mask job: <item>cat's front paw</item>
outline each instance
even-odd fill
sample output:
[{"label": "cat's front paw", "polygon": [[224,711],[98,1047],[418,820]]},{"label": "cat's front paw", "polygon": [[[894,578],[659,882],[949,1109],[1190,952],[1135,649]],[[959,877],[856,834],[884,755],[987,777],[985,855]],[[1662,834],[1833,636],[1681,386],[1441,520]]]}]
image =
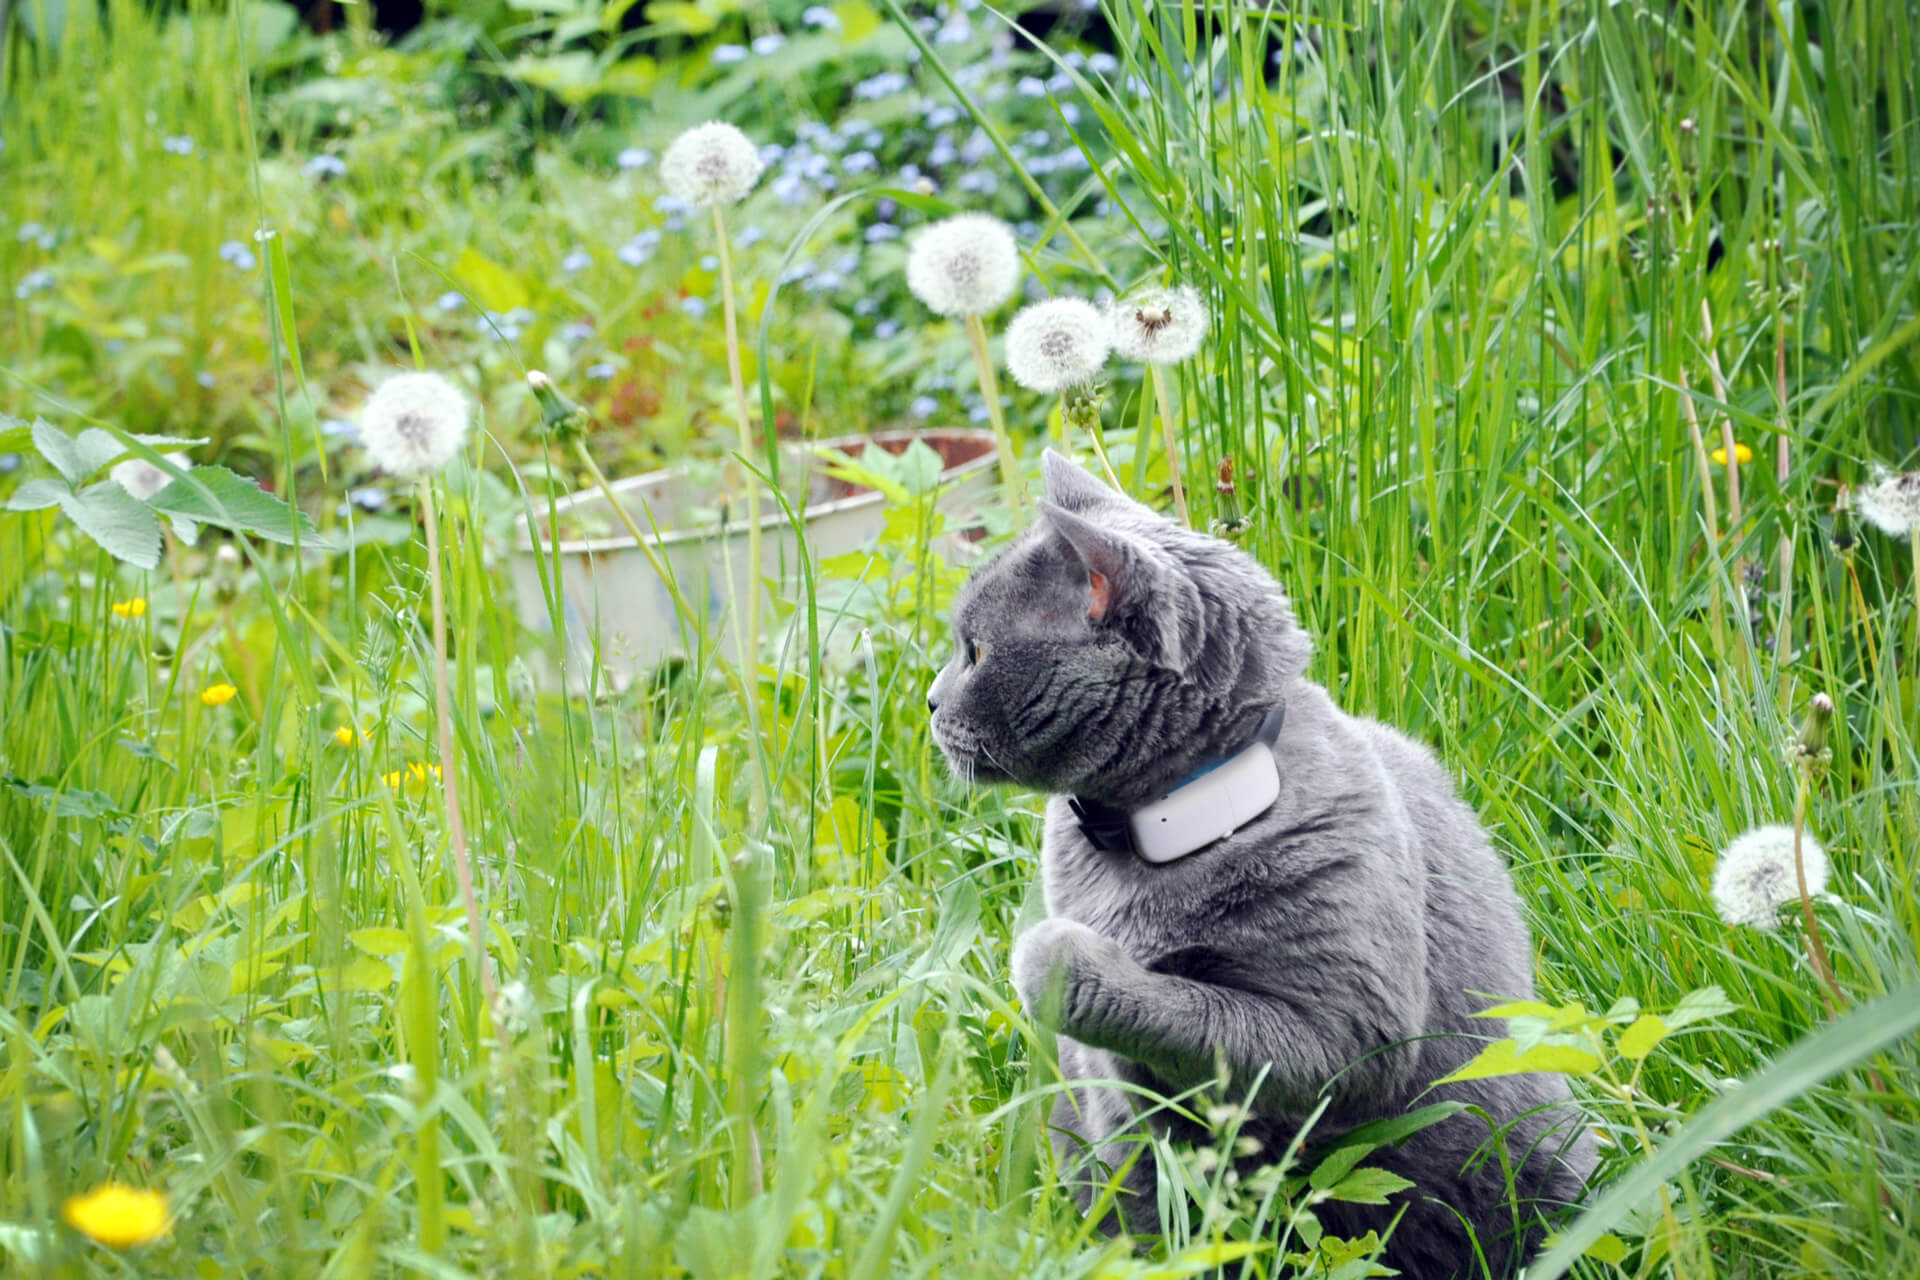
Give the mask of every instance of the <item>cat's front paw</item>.
[{"label": "cat's front paw", "polygon": [[1069,1032],[1072,1011],[1082,1002],[1087,984],[1096,981],[1102,967],[1124,957],[1115,943],[1079,922],[1056,917],[1045,919],[1015,940],[1012,955],[1013,980],[1023,1006],[1040,1024],[1052,1030]]}]

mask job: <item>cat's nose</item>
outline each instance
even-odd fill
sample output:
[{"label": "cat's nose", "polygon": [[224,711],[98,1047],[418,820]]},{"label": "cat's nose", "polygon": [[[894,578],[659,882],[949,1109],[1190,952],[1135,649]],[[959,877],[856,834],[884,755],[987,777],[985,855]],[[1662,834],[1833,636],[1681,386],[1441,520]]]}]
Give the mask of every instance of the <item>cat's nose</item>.
[{"label": "cat's nose", "polygon": [[930,715],[937,711],[940,705],[940,699],[937,692],[938,681],[929,686],[926,696],[927,709]]}]

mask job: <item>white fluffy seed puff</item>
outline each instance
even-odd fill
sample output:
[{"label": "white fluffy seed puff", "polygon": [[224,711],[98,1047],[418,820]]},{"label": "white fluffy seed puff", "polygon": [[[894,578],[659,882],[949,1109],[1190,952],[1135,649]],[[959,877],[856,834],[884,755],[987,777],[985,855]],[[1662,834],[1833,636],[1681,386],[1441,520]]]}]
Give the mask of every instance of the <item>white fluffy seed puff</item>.
[{"label": "white fluffy seed puff", "polygon": [[1175,288],[1155,288],[1109,305],[1108,314],[1114,353],[1123,359],[1150,364],[1174,364],[1195,355],[1206,335],[1210,316],[1206,304],[1194,288],[1183,286]]},{"label": "white fluffy seed puff", "polygon": [[1021,386],[1050,395],[1093,383],[1108,357],[1112,335],[1106,318],[1095,305],[1080,299],[1063,298],[1033,303],[1016,314],[1004,335],[1008,371]]},{"label": "white fluffy seed puff", "polygon": [[466,395],[445,377],[432,373],[409,372],[394,375],[380,385],[366,403],[359,422],[359,439],[370,461],[382,471],[399,478],[412,479],[443,468],[462,449],[469,429],[470,411]]},{"label": "white fluffy seed puff", "polygon": [[907,266],[907,282],[911,292],[936,314],[951,317],[978,316],[994,311],[1009,299],[1019,279],[1020,255],[1013,234],[1006,224],[988,214],[959,214],[923,228],[911,243]]},{"label": "white fluffy seed puff", "polygon": [[764,169],[757,147],[736,126],[716,121],[695,126],[679,135],[663,154],[659,173],[671,193],[695,206],[737,203],[753,189]]},{"label": "white fluffy seed puff", "polygon": [[1855,495],[1856,508],[1861,516],[1889,535],[1897,538],[1913,536],[1920,531],[1920,471],[1896,474],[1882,474],[1873,484],[1862,489]]},{"label": "white fluffy seed puff", "polygon": [[[1788,825],[1774,824],[1754,828],[1732,841],[1720,855],[1712,883],[1712,894],[1717,912],[1725,923],[1772,930],[1782,907],[1799,902],[1799,890],[1795,867],[1793,829]],[[1809,896],[1823,892],[1829,878],[1829,864],[1823,847],[1810,834],[1802,833],[1802,859]]]}]

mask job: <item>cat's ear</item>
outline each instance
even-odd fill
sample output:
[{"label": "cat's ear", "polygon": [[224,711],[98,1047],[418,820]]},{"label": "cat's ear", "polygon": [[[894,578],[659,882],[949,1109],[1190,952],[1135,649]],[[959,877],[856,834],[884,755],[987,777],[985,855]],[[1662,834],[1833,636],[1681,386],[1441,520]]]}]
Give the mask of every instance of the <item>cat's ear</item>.
[{"label": "cat's ear", "polygon": [[1088,619],[1097,625],[1114,627],[1146,661],[1165,668],[1181,671],[1198,654],[1202,633],[1202,601],[1194,581],[1174,558],[1150,542],[1085,518],[1053,502],[1042,502],[1041,509],[1048,522],[1078,557],[1088,574]]},{"label": "cat's ear", "polygon": [[1070,511],[1083,511],[1113,501],[1118,495],[1099,479],[1053,449],[1049,448],[1043,453],[1042,468],[1047,500]]}]

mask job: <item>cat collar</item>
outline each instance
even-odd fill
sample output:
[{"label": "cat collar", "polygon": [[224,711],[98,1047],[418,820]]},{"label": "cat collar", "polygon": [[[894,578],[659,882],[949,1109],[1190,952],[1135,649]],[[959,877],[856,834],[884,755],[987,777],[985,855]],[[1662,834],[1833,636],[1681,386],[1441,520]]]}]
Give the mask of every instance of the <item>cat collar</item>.
[{"label": "cat collar", "polygon": [[1284,723],[1285,707],[1283,703],[1268,713],[1254,741],[1236,754],[1206,766],[1155,801],[1131,811],[1078,797],[1067,798],[1081,831],[1097,850],[1114,853],[1131,853],[1154,865],[1174,861],[1227,837],[1271,808],[1279,795],[1279,773],[1271,749]]}]

